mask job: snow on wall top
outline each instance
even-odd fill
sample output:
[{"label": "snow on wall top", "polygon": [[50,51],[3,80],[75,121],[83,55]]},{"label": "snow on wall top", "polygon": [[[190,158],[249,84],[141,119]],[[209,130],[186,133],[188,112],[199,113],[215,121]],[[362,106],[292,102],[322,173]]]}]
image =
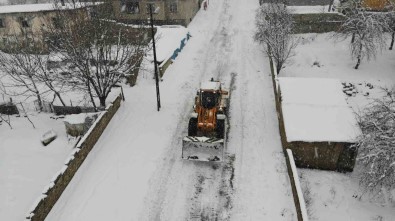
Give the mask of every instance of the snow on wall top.
[{"label": "snow on wall top", "polygon": [[314,142],[355,142],[357,138],[361,133],[360,129],[357,124],[354,114],[349,106],[346,102],[342,90],[340,81],[335,79],[297,78],[289,78],[284,77],[279,78],[282,102],[282,109],[287,142],[299,141]]},{"label": "snow on wall top", "polygon": [[286,7],[290,10],[291,14],[313,14],[330,13],[338,13],[335,11],[330,10],[328,13],[328,5],[322,6],[324,5],[315,5],[313,6],[288,6]]},{"label": "snow on wall top", "polygon": [[99,3],[94,3],[74,4],[76,5],[68,4],[66,2],[65,6],[55,6],[55,4],[51,3],[45,3],[43,4],[32,4],[16,5],[12,5],[0,6],[0,14],[15,13],[34,12],[47,11],[51,11],[60,9],[64,10],[80,8],[87,6],[93,5]]}]

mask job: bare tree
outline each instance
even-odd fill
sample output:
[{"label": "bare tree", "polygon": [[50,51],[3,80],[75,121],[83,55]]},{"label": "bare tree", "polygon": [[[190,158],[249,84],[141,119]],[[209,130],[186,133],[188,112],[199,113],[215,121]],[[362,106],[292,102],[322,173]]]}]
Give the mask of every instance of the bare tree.
[{"label": "bare tree", "polygon": [[392,11],[388,13],[387,12],[386,17],[387,21],[389,30],[387,31],[391,33],[391,40],[389,50],[392,50],[393,48],[395,37],[395,12],[393,11]]},{"label": "bare tree", "polygon": [[257,12],[256,19],[256,25],[257,29],[255,33],[254,39],[263,45],[268,56],[272,57],[276,64],[277,73],[279,73],[289,58],[293,56],[293,51],[296,47],[298,43],[297,39],[292,35],[293,23],[293,18],[288,10],[285,5],[274,1],[270,2],[272,3],[262,4]]},{"label": "bare tree", "polygon": [[357,61],[357,62],[354,68],[358,69],[361,63],[362,59],[366,58],[368,60],[375,58],[378,52],[382,50],[385,46],[385,31],[389,30],[387,22],[383,22],[386,20],[380,14],[367,12],[363,10],[356,10],[356,9],[347,13],[347,18],[345,22],[341,25],[339,31],[334,34],[334,38],[337,40],[344,40],[351,37],[350,49],[351,57]]},{"label": "bare tree", "polygon": [[114,21],[111,1],[105,0],[96,3],[79,1],[67,2],[66,7],[69,5],[74,8],[81,8],[80,10],[76,10],[72,13],[68,10],[63,10],[64,7],[59,8],[56,19],[58,24],[53,26],[48,32],[48,42],[52,51],[62,55],[71,63],[73,68],[68,68],[71,74],[73,79],[78,82],[79,87],[91,95],[91,99],[94,106],[93,97],[98,97],[101,106],[105,106],[106,99],[114,86],[124,78],[126,74],[133,72],[139,66],[135,58],[141,56],[145,53],[147,43],[144,37],[145,29],[131,28],[124,25],[115,23]]},{"label": "bare tree", "polygon": [[22,33],[21,36],[12,36],[7,39],[11,42],[4,47],[4,50],[8,53],[0,52],[0,69],[6,76],[8,80],[2,83],[5,91],[9,88],[13,88],[11,95],[15,95],[36,96],[40,110],[42,110],[42,102],[41,93],[38,82],[35,76],[39,69],[39,60],[42,58],[36,54],[32,54],[40,51],[39,47],[36,47],[34,36],[27,33]]},{"label": "bare tree", "polygon": [[359,141],[358,155],[357,162],[363,167],[362,174],[360,181],[361,185],[367,190],[374,191],[381,191],[383,187],[388,190],[391,190],[395,188],[395,109],[395,91],[385,89],[386,94],[383,99],[374,101],[371,106],[369,106],[359,118],[359,124],[362,131],[362,135]]}]

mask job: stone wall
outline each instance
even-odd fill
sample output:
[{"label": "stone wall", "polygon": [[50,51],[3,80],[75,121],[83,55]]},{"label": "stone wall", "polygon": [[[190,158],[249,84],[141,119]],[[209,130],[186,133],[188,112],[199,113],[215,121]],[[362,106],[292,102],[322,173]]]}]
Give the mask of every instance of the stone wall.
[{"label": "stone wall", "polygon": [[295,22],[294,33],[321,33],[328,32],[337,31],[342,23],[345,19],[345,16],[341,14],[333,13],[321,13],[319,14],[294,14],[293,17]]},{"label": "stone wall", "polygon": [[279,127],[281,142],[283,146],[283,151],[286,161],[288,175],[290,179],[291,187],[293,195],[294,203],[296,209],[297,215],[297,220],[300,221],[307,221],[303,219],[302,209],[301,206],[300,202],[304,199],[300,199],[297,190],[295,183],[295,181],[290,162],[290,159],[286,151],[286,149],[284,145],[285,134],[284,133],[284,127],[281,115],[280,97],[278,92],[277,75],[275,67],[273,62],[269,56],[270,67],[275,98],[275,100],[276,108],[278,121],[279,123]]},{"label": "stone wall", "polygon": [[38,221],[44,221],[47,216],[80,167],[90,152],[113,117],[121,105],[122,98],[122,94],[120,94],[105,111],[101,113],[92,126],[84,136],[78,143],[74,149],[72,156],[65,162],[65,166],[56,174],[51,182],[44,190],[41,197],[37,200],[25,220]]}]

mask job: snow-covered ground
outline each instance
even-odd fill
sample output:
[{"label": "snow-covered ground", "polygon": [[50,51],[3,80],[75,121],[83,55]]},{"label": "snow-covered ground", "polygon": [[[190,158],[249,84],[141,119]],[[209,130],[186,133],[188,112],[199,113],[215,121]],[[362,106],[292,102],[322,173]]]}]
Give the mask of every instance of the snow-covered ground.
[{"label": "snow-covered ground", "polygon": [[[50,114],[45,114],[29,113],[30,120],[34,123],[35,130],[29,120],[21,115],[21,117],[10,116],[12,130],[4,121],[0,127],[0,216],[0,220],[9,221],[23,220],[36,198],[40,196],[46,185],[48,185],[54,174],[63,166],[66,159],[71,152],[75,140],[68,140],[66,134],[65,127],[61,119],[50,119]],[[40,141],[41,136],[52,128],[57,134],[57,139],[47,146],[43,146]]]},{"label": "snow-covered ground", "polygon": [[[345,95],[348,103],[357,114],[373,99],[382,97],[383,93],[380,87],[393,87],[395,84],[395,77],[394,73],[395,67],[395,55],[394,51],[383,50],[382,54],[378,54],[376,60],[369,61],[363,60],[359,70],[354,70],[355,61],[351,60],[348,48],[349,39],[343,42],[335,42],[330,39],[331,33],[324,34],[309,34],[297,35],[302,38],[301,43],[296,49],[296,54],[281,72],[279,76],[296,77],[329,78],[339,79],[344,83],[353,83],[351,87],[355,88],[355,92],[349,96]],[[381,201],[378,196],[371,200],[371,195],[367,194],[360,198],[362,192],[358,184],[358,165],[353,173],[345,174],[334,172],[304,169],[299,169],[299,174],[302,184],[307,205],[309,210],[310,220],[318,220],[322,221],[329,220],[379,220],[384,221],[395,220],[395,205]]]},{"label": "snow-covered ground", "polygon": [[361,191],[359,187],[357,178],[353,177],[353,173],[344,174],[336,172],[305,169],[298,169],[299,175],[304,193],[304,197],[308,205],[309,220],[314,221],[329,221],[333,220],[356,221],[390,221],[395,220],[395,210],[393,205],[389,205],[382,201],[376,198],[372,200],[369,199],[370,195],[368,194],[362,195]]},{"label": "snow-covered ground", "polygon": [[[124,89],[126,100],[49,215],[46,221],[113,220],[289,220],[296,220],[296,214],[279,135],[270,74],[267,59],[253,40],[255,9],[259,6],[256,0],[218,0],[210,2],[207,11],[200,10],[188,28],[192,37],[175,61],[167,70],[160,87],[162,108],[158,113],[156,109],[155,85],[151,72],[140,73],[136,87]],[[208,80],[212,77],[220,79],[231,90],[229,120],[230,124],[226,154],[227,158],[223,164],[183,161],[181,157],[182,138],[187,134],[188,117],[192,110],[193,98],[201,82]]]}]

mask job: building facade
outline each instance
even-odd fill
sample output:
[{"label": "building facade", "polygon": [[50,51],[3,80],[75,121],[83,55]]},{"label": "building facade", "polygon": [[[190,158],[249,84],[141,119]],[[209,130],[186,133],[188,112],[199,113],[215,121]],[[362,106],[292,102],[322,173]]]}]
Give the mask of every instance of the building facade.
[{"label": "building facade", "polygon": [[155,24],[162,25],[170,25],[174,24],[186,26],[190,23],[200,8],[202,0],[113,0],[113,8],[116,18],[120,21],[126,23],[147,23],[150,15],[149,13],[149,9],[152,5],[154,9],[154,13]]},{"label": "building facade", "polygon": [[0,8],[0,48],[4,50],[4,47],[13,43],[17,38],[22,37],[25,39],[30,40],[44,44],[44,33],[51,28],[60,28],[61,24],[57,15],[58,10],[63,10],[69,13],[88,13],[86,7],[73,7],[73,8],[65,6],[63,7],[55,8],[54,4],[49,3],[47,4],[16,5],[2,6]]}]

